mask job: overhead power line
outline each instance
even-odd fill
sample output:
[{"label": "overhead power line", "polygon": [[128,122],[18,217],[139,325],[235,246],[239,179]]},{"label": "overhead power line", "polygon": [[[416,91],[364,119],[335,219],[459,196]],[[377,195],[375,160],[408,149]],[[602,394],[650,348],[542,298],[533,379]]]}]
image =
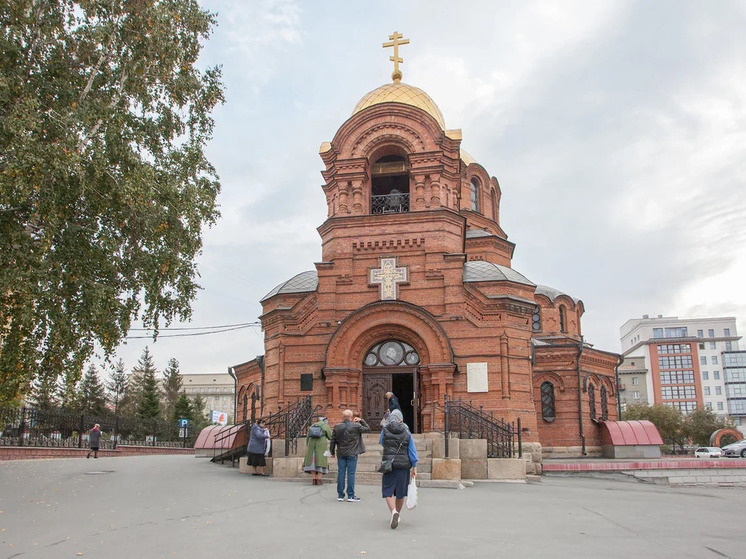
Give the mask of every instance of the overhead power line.
[{"label": "overhead power line", "polygon": [[[193,332],[176,334],[167,334],[159,335],[158,338],[185,337],[201,336],[206,335],[222,333],[260,326],[260,323],[243,323],[245,324],[229,325],[214,327],[208,331]],[[170,330],[204,330],[211,327],[196,327],[194,328],[175,328]],[[139,339],[152,339],[152,336],[128,336],[126,340]],[[149,331],[146,329],[137,329],[140,330]]]}]

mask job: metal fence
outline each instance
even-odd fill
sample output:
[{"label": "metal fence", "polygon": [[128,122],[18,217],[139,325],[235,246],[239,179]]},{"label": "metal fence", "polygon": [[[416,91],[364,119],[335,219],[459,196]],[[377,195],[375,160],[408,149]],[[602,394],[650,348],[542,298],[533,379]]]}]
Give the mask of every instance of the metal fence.
[{"label": "metal fence", "polygon": [[522,447],[520,418],[515,422],[508,423],[501,419],[496,419],[492,413],[484,412],[481,406],[477,408],[459,399],[451,399],[445,397],[445,444],[446,458],[449,452],[448,443],[450,434],[456,434],[461,439],[487,439],[487,457],[492,458],[512,458],[517,453],[520,458],[522,454]]},{"label": "metal fence", "polygon": [[99,447],[103,449],[115,449],[118,444],[143,446],[178,447],[192,447],[196,438],[196,430],[192,430],[192,434],[186,434],[180,430],[177,424],[158,419],[124,418],[113,414],[101,415],[93,415],[70,412],[64,409],[42,410],[26,407],[19,408],[0,408],[0,446],[22,446],[83,448],[88,446],[88,433],[95,424],[99,424],[102,434]]},{"label": "metal fence", "polygon": [[408,193],[394,193],[386,195],[371,195],[371,214],[390,213],[400,213],[409,211],[409,203],[410,199]]}]

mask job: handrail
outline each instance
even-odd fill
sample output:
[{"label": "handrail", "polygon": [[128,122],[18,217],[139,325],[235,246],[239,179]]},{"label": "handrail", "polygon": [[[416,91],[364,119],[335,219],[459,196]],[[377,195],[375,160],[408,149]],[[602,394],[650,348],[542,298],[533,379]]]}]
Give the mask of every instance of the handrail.
[{"label": "handrail", "polygon": [[[291,451],[296,453],[298,438],[305,433],[313,418],[321,408],[320,404],[312,407],[312,396],[306,396],[285,408],[261,418],[262,425],[269,430],[271,438],[285,438],[285,456],[289,456]],[[239,426],[235,433],[250,428],[250,419],[229,427]],[[217,438],[223,431],[222,429],[215,438],[215,443],[231,435],[231,431]]]},{"label": "handrail", "polygon": [[514,456],[517,445],[518,457],[522,456],[522,443],[520,435],[520,417],[516,427],[516,422],[507,423],[502,419],[497,419],[492,412],[487,413],[480,407],[476,407],[459,399],[449,398],[446,394],[444,403],[445,425],[445,449],[446,457],[449,457],[449,442],[450,433],[458,433],[459,438],[468,439],[487,439],[487,458],[510,458]]}]

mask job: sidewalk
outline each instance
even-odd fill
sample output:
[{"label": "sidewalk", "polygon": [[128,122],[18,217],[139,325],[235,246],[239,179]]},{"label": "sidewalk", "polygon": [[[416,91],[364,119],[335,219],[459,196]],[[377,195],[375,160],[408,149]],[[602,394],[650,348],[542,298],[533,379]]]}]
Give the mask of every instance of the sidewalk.
[{"label": "sidewalk", "polygon": [[389,516],[377,486],[359,486],[360,503],[337,502],[334,480],[327,476],[322,487],[239,474],[237,469],[186,456],[148,456],[115,458],[17,461],[0,463],[0,558],[196,558],[221,557],[313,558],[468,557],[554,558],[601,557],[743,557],[743,525],[732,514],[746,508],[746,491],[742,488],[672,488],[638,483],[574,478],[546,478],[527,484],[481,483],[464,490],[420,488],[420,505],[413,511],[405,511],[398,530],[388,528]]}]

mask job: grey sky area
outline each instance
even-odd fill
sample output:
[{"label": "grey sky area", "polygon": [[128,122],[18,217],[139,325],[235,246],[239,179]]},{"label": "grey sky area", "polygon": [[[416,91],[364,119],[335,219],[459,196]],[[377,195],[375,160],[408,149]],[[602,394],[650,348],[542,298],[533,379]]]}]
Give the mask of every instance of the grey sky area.
[{"label": "grey sky area", "polygon": [[[382,45],[396,29],[412,42],[400,49],[404,82],[424,89],[440,107],[448,128],[463,129],[462,147],[498,179],[502,189],[501,224],[516,248],[513,267],[535,283],[549,285],[583,301],[586,309],[582,325],[586,339],[600,349],[619,352],[619,328],[626,320],[644,314],[686,317],[737,316],[739,333],[746,332],[746,304],[743,279],[746,274],[746,153],[746,2],[435,2],[311,2],[205,0],[202,5],[218,14],[219,25],[204,51],[204,65],[222,64],[228,101],[215,112],[216,128],[208,153],[222,180],[221,221],[207,233],[200,265],[202,290],[194,305],[193,323],[174,326],[209,326],[256,321],[262,310],[258,301],[277,284],[313,267],[320,258],[320,239],[315,229],[327,218],[318,146],[332,137],[364,94],[390,81],[392,66]],[[262,334],[257,327],[210,335],[167,337],[184,331],[163,332],[159,340],[131,339],[117,352],[130,370],[148,344],[161,371],[171,357],[179,360],[182,372],[221,371],[263,353]]]}]

